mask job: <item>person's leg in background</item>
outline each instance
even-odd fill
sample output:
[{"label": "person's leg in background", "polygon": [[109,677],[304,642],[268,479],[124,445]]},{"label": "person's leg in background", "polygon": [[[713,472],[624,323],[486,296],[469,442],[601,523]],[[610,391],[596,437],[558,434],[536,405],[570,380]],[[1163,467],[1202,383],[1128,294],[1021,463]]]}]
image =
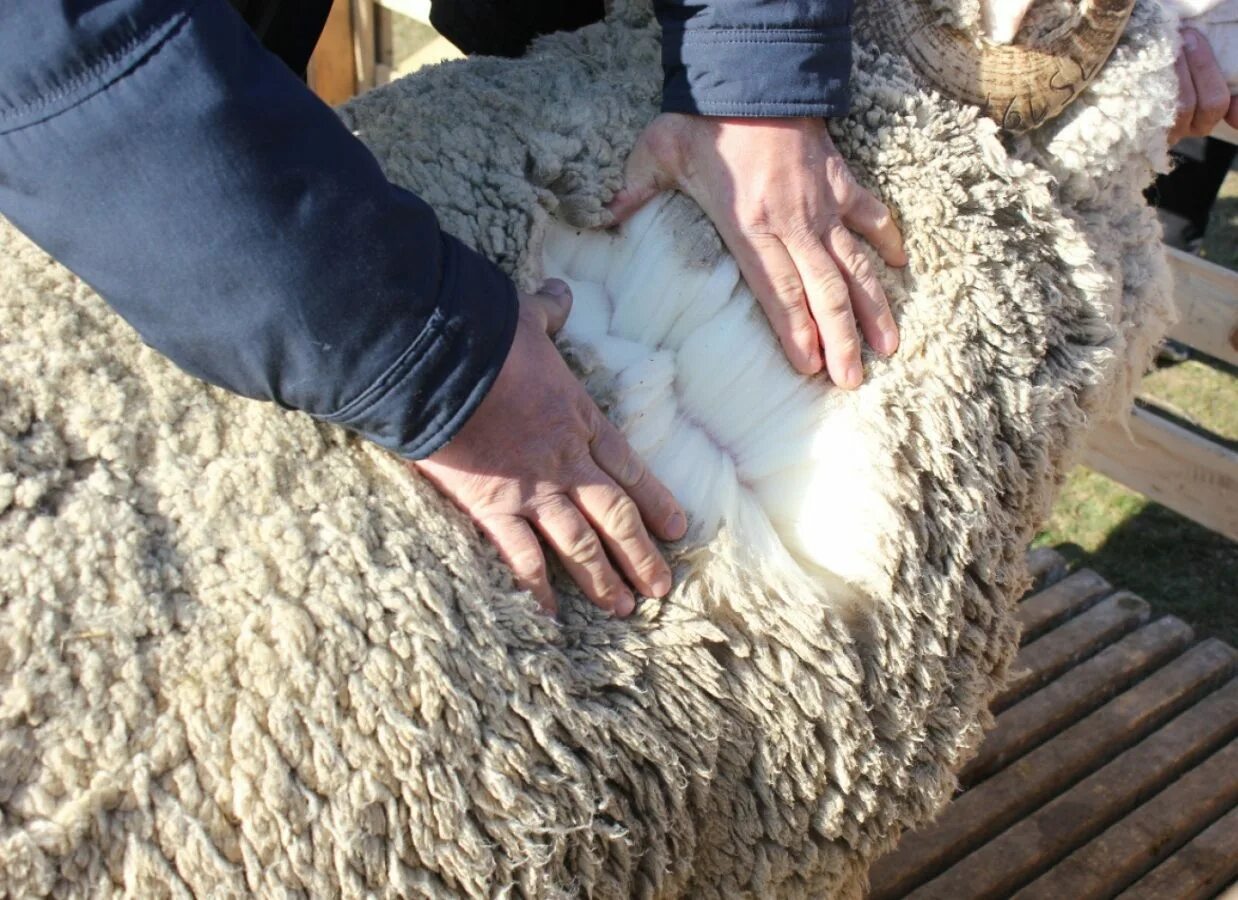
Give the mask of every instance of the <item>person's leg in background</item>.
[{"label": "person's leg in background", "polygon": [[431,23],[435,29],[467,55],[477,54],[513,57],[522,55],[534,37],[564,30],[573,30],[601,19],[604,13],[603,0],[535,0],[531,2],[514,2],[510,0],[432,0]]},{"label": "person's leg in background", "polygon": [[1176,145],[1173,153],[1176,164],[1172,171],[1158,177],[1148,196],[1160,211],[1167,243],[1181,249],[1195,251],[1203,237],[1219,190],[1238,153],[1238,146],[1213,138],[1189,138]]},{"label": "person's leg in background", "polygon": [[284,61],[292,71],[305,81],[309,59],[320,36],[332,4],[332,0],[229,0],[232,6],[238,11],[266,48]]}]

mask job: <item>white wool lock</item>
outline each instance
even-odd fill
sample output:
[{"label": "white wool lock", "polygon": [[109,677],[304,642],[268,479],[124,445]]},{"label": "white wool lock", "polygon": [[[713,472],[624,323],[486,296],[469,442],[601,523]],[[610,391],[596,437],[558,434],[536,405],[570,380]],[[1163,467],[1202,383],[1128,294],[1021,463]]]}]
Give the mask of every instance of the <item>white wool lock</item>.
[{"label": "white wool lock", "polygon": [[[676,252],[671,199],[663,196],[615,232],[584,232],[555,223],[550,226],[544,249],[544,270],[572,285],[574,304],[563,333],[580,356],[614,387],[617,400],[610,413],[631,444],[689,511],[692,543],[709,543],[725,527],[729,538],[752,553],[782,585],[803,587],[806,577],[812,592],[846,608],[882,590],[882,521],[897,521],[891,498],[886,493],[881,442],[841,391],[823,377],[806,379],[793,371],[730,255],[720,255],[715,263],[694,267]],[[865,510],[870,527],[858,530],[842,510]]]}]

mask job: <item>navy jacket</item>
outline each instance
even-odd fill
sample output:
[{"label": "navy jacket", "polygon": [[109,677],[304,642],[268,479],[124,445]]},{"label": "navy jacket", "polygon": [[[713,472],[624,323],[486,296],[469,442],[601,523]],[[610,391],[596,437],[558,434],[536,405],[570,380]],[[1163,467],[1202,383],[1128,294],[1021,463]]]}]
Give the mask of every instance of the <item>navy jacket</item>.
[{"label": "navy jacket", "polygon": [[[17,0],[0,10],[0,212],[98,291],[152,345],[190,373],[244,395],[278,403],[342,425],[411,459],[440,448],[474,411],[500,369],[513,337],[518,302],[512,285],[495,267],[440,230],[434,213],[415,196],[386,182],[374,158],[295,75],[320,26],[325,3],[252,0],[235,4],[278,11],[249,22],[223,0]],[[850,0],[718,0],[658,3],[666,35],[666,109],[740,115],[835,115],[846,109]],[[440,0],[436,7],[466,8],[470,0]]]}]

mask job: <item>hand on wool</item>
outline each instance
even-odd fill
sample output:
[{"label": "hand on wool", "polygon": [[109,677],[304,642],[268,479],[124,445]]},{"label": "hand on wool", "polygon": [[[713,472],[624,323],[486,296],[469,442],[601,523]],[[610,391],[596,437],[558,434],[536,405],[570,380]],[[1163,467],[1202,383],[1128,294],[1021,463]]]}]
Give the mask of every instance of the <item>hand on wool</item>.
[{"label": "hand on wool", "polygon": [[660,191],[676,188],[691,196],[711,218],[763,308],[792,365],[803,374],[815,374],[825,367],[833,382],[845,388],[857,388],[863,379],[858,330],[877,352],[890,355],[898,348],[898,332],[885,295],[856,235],[867,239],[890,266],[906,265],[901,235],[886,207],[855,181],[820,118],[758,119],[720,118],[667,113],[654,119],[639,138],[627,165],[625,185],[609,205],[617,221],[625,220]]},{"label": "hand on wool", "polygon": [[1175,63],[1179,86],[1178,116],[1168,138],[1171,144],[1186,137],[1201,137],[1209,135],[1222,120],[1238,129],[1238,97],[1232,96],[1224,74],[1207,39],[1195,28],[1184,28],[1183,33],[1183,49]]},{"label": "hand on wool", "polygon": [[667,489],[654,477],[573,376],[549,337],[564,325],[572,302],[567,284],[550,279],[536,295],[523,295],[513,346],[489,393],[452,441],[426,459],[410,463],[473,518],[511,568],[518,585],[532,592],[544,609],[554,612],[557,607],[538,533],[557,554],[571,577],[597,606],[625,617],[636,605],[629,583],[646,596],[663,597],[671,587],[671,572],[648,533],[672,541],[686,533],[686,518]]}]

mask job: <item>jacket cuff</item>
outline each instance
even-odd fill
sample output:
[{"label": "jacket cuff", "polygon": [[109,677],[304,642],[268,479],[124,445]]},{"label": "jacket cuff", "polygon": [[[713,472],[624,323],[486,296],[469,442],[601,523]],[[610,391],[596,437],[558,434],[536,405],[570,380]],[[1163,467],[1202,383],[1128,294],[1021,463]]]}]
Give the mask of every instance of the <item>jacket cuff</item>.
[{"label": "jacket cuff", "polygon": [[449,235],[443,234],[443,283],[439,304],[418,336],[372,385],[336,412],[316,418],[345,427],[407,459],[422,459],[444,446],[466,422],[489,391],[503,365],[513,343],[518,316],[518,297],[513,283],[496,266]]},{"label": "jacket cuff", "polygon": [[830,117],[844,115],[849,111],[849,82],[851,62],[851,27],[767,29],[730,28],[686,29],[677,22],[664,22],[662,43],[664,75],[662,111],[715,116],[758,117]]}]

